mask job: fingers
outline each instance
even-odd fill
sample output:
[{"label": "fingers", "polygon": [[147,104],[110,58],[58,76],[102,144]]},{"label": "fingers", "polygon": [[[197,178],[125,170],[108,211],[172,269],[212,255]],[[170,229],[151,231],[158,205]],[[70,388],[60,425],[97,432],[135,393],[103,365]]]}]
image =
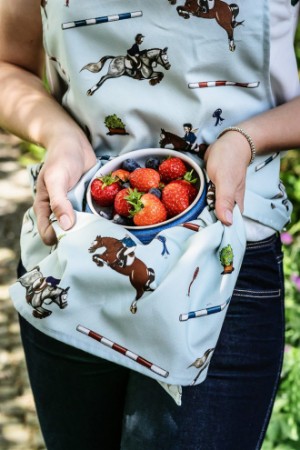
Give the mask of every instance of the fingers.
[{"label": "fingers", "polygon": [[37,218],[37,225],[39,233],[43,241],[47,245],[54,245],[56,242],[56,236],[54,231],[50,223],[49,218],[52,212],[50,207],[49,198],[48,194],[44,186],[40,182],[41,188],[37,192],[36,197],[34,201],[33,208]]},{"label": "fingers", "polygon": [[233,209],[236,203],[238,205],[241,212],[243,212],[244,204],[244,190],[245,192],[244,184],[237,186],[234,184],[230,185],[227,183],[221,182],[216,185],[216,191],[215,212],[217,217],[223,224],[228,226],[232,224],[233,216]]},{"label": "fingers", "polygon": [[36,197],[34,203],[34,210],[37,217],[37,224],[39,232],[43,241],[47,245],[52,245],[56,243],[56,235],[50,223],[49,218],[53,212],[60,225],[65,231],[72,227],[75,221],[75,216],[73,208],[70,202],[67,198],[67,193],[68,189],[67,184],[67,178],[58,173],[54,178],[41,171],[38,180]]},{"label": "fingers", "polygon": [[52,211],[57,219],[60,225],[63,230],[67,230],[71,228],[74,224],[75,220],[75,216],[73,208],[70,202],[67,197],[67,189],[63,185],[55,184],[57,185],[49,187],[50,206]]},{"label": "fingers", "polygon": [[228,225],[232,225],[232,214],[235,202],[235,196],[232,187],[225,184],[223,187],[221,183],[217,184],[216,182],[216,192],[215,209],[215,213],[217,217],[223,224]]},{"label": "fingers", "polygon": [[44,203],[40,203],[35,201],[33,206],[35,213],[37,217],[37,224],[40,236],[45,244],[50,246],[55,244],[57,240],[56,235],[50,223],[49,218],[51,211],[49,207],[49,202],[48,204]]}]

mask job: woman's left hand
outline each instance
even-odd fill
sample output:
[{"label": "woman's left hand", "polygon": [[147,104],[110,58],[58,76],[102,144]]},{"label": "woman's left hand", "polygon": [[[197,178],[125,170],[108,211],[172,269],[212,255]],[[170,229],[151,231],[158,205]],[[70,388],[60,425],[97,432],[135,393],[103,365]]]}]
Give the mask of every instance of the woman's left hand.
[{"label": "woman's left hand", "polygon": [[232,225],[232,212],[235,204],[237,204],[242,212],[244,208],[244,198],[246,173],[251,155],[249,144],[243,135],[234,131],[229,131],[208,147],[205,156],[206,168],[209,178],[214,184],[216,189],[215,210],[216,215],[223,224],[228,225]]}]

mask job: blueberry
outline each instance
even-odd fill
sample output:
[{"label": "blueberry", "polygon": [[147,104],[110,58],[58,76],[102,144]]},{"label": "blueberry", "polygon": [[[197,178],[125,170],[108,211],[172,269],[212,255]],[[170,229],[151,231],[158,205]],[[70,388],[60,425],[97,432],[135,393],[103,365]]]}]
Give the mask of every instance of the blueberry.
[{"label": "blueberry", "polygon": [[155,170],[158,170],[158,168],[161,162],[158,158],[153,157],[146,159],[145,166],[147,168],[151,168]]},{"label": "blueberry", "polygon": [[129,158],[125,160],[124,160],[122,164],[122,168],[127,171],[132,172],[136,169],[142,167],[134,160]]},{"label": "blueberry", "polygon": [[99,213],[100,216],[108,220],[111,220],[113,215],[112,212],[112,210],[106,210],[108,211],[100,210]]},{"label": "blueberry", "polygon": [[161,193],[160,189],[156,188],[152,188],[149,190],[149,194],[150,193],[156,196],[156,197],[160,199],[161,197]]},{"label": "blueberry", "polygon": [[120,216],[119,214],[115,214],[113,217],[113,222],[117,224],[124,225],[122,226],[129,225],[131,223],[130,220],[125,217]]}]

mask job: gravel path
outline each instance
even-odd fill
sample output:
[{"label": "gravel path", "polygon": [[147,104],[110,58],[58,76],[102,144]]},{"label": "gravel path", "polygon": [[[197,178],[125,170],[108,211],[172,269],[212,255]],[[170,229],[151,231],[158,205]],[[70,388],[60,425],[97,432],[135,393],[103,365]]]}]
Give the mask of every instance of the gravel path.
[{"label": "gravel path", "polygon": [[25,365],[23,351],[20,341],[17,315],[9,298],[8,287],[16,280],[16,268],[19,257],[19,247],[18,243],[22,217],[31,202],[31,194],[28,181],[27,171],[18,164],[18,159],[20,151],[17,139],[0,131],[0,450],[44,450],[45,448],[39,429]]}]

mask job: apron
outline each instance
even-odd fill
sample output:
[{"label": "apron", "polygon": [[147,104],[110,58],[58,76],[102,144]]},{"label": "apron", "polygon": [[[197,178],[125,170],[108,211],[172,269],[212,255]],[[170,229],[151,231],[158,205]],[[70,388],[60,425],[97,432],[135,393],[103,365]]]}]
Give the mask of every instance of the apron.
[{"label": "apron", "polygon": [[[44,27],[44,40],[48,61],[48,74],[53,93],[84,129],[99,156],[110,156],[138,149],[160,147],[189,152],[202,163],[203,152],[222,130],[273,107],[274,101],[270,84],[269,61],[270,56],[268,0],[248,2],[242,0],[233,4],[223,1],[209,2],[206,13],[198,0],[157,0],[150,3],[140,0],[128,0],[125,8],[122,0],[91,0],[84,2],[84,7],[74,0],[47,0],[42,10]],[[259,156],[249,168],[246,187],[244,216],[276,230],[281,230],[289,220],[291,207],[279,178],[280,162],[279,152],[264,156]],[[139,68],[135,67],[126,51],[136,44],[135,40],[138,35],[144,36],[139,46]]]},{"label": "apron", "polygon": [[[269,25],[267,0],[240,1],[232,5],[220,0],[210,1],[207,10],[196,0],[154,0],[150,2],[134,0],[85,1],[83,6],[74,0],[47,0],[43,7],[44,43],[48,58],[48,75],[53,93],[86,132],[101,162],[86,174],[69,195],[76,209],[76,225],[65,233],[54,220],[53,224],[59,243],[51,248],[44,246],[37,232],[36,219],[31,208],[25,215],[21,239],[22,259],[27,271],[10,289],[16,309],[32,324],[46,334],[91,353],[138,371],[161,382],[165,386],[198,384],[205,379],[242,262],[245,246],[244,219],[236,206],[234,210],[233,226],[225,227],[215,217],[210,207],[206,207],[196,219],[161,231],[147,246],[126,229],[82,210],[81,205],[87,183],[104,161],[121,154],[143,148],[169,148],[187,153],[201,165],[204,150],[224,128],[271,108],[273,104],[269,72]],[[289,219],[291,206],[279,181],[280,157],[275,153],[257,158],[248,169],[244,216],[280,231]],[[134,47],[135,60],[126,52]]]}]

